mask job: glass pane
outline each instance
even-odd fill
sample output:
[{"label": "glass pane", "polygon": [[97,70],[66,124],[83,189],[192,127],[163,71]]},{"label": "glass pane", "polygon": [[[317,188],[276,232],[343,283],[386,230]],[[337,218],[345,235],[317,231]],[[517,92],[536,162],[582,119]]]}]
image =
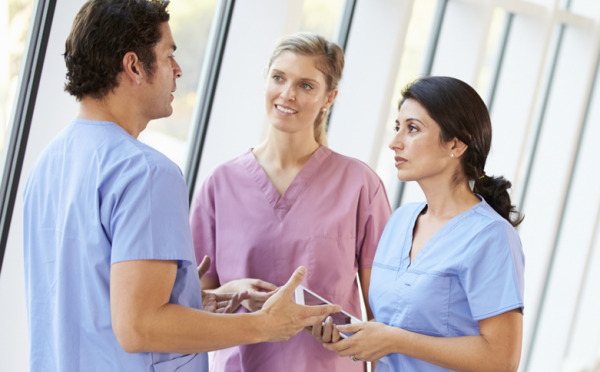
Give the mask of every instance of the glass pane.
[{"label": "glass pane", "polygon": [[567,4],[565,4],[565,8],[577,14],[589,17],[594,17],[597,19],[596,15],[600,14],[600,1],[596,0],[569,0]]},{"label": "glass pane", "polygon": [[0,48],[3,52],[0,55],[0,154],[2,154],[0,165],[0,174],[4,172],[6,144],[9,139],[12,126],[11,119],[14,101],[17,90],[20,68],[27,41],[27,34],[33,7],[33,0],[4,0],[0,2],[0,30],[5,37],[0,38]]},{"label": "glass pane", "polygon": [[396,175],[396,168],[394,167],[393,152],[386,146],[394,135],[393,128],[394,120],[396,119],[398,102],[401,97],[400,93],[403,88],[422,74],[429,45],[430,35],[433,29],[433,22],[436,12],[438,2],[429,0],[418,0],[414,2],[407,32],[402,56],[395,84],[393,99],[390,103],[390,116],[386,128],[385,137],[376,170],[382,179],[386,187],[391,204],[395,206],[396,200],[396,188],[399,182]]},{"label": "glass pane", "polygon": [[499,8],[495,8],[493,13],[488,35],[485,46],[485,52],[483,61],[475,88],[485,101],[489,104],[489,95],[491,92],[493,82],[499,61],[501,49],[501,44],[505,32],[506,16],[506,11]]},{"label": "glass pane", "polygon": [[576,309],[575,318],[570,331],[571,335],[562,371],[600,371],[600,357],[598,353],[600,344],[600,295],[600,231],[600,173],[588,171],[597,167],[597,159],[600,159],[600,149],[596,140],[600,134],[600,128],[597,124],[600,120],[600,81],[596,78],[596,86],[590,106],[590,110],[580,148],[579,158],[577,162],[573,179],[573,189],[570,193],[569,207],[571,223],[565,226],[572,231],[565,231],[564,248],[568,250],[578,244],[577,240],[581,241],[581,237],[588,238],[582,242],[588,250],[582,272],[584,276]]},{"label": "glass pane", "polygon": [[144,132],[140,135],[139,139],[162,152],[184,169],[188,148],[187,143],[188,137],[191,132],[191,122],[197,98],[197,88],[199,82],[213,18],[215,11],[217,0],[179,0],[171,3],[169,7],[170,16],[170,26],[177,46],[176,59],[182,68],[183,74],[182,78],[178,79],[173,106],[173,113],[170,117],[152,121]]},{"label": "glass pane", "polygon": [[342,7],[345,2],[342,0],[330,0],[326,1],[318,0],[305,0],[303,5],[301,25],[301,30],[315,32],[325,37],[329,40],[335,41],[333,40],[337,27],[337,22],[332,22],[332,20],[338,20],[341,13]]},{"label": "glass pane", "polygon": [[[589,146],[582,147],[579,141],[581,126],[582,111],[585,107],[587,90],[592,69],[591,62],[596,54],[590,52],[596,40],[591,33],[586,35],[576,28],[566,27],[557,42],[558,52],[549,87],[547,99],[544,103],[537,145],[532,156],[532,166],[527,192],[522,209],[526,217],[519,230],[526,257],[530,257],[525,275],[525,282],[530,284],[525,289],[525,297],[532,302],[528,309],[535,315],[536,299],[541,299],[539,316],[530,353],[529,371],[553,371],[562,361],[571,332],[571,326],[577,307],[579,292],[583,282],[583,276],[595,223],[598,188],[592,186],[596,178],[590,174],[588,161],[597,162],[596,154],[588,152]],[[581,162],[582,172],[571,173],[575,161]],[[533,291],[538,291],[539,295],[527,296]],[[563,30],[563,26],[557,25],[557,33]]]}]

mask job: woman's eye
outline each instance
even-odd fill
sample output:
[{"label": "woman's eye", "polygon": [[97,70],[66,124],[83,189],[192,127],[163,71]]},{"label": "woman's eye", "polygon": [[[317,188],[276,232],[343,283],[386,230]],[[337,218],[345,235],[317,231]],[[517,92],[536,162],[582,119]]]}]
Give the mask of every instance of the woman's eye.
[{"label": "woman's eye", "polygon": [[415,125],[411,124],[409,125],[408,126],[408,132],[410,133],[417,132],[418,128]]},{"label": "woman's eye", "polygon": [[400,129],[400,125],[399,124],[395,124],[394,127],[394,133],[398,133]]},{"label": "woman's eye", "polygon": [[312,86],[306,83],[302,83],[301,86],[303,89],[308,90],[312,90],[313,88]]},{"label": "woman's eye", "polygon": [[283,78],[279,75],[273,75],[272,78],[274,81],[281,81],[282,79]]}]

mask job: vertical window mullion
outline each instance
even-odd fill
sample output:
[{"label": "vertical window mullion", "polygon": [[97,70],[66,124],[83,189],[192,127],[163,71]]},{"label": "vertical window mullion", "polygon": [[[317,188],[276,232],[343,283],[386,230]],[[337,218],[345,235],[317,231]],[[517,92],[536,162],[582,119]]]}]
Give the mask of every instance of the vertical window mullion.
[{"label": "vertical window mullion", "polygon": [[50,34],[53,17],[56,4],[56,0],[39,0],[31,24],[29,36],[29,46],[24,58],[16,106],[12,122],[12,128],[6,151],[6,162],[0,186],[0,224],[1,228],[0,235],[0,273],[8,238],[14,205],[18,190],[22,167],[37,96],[46,51]]}]

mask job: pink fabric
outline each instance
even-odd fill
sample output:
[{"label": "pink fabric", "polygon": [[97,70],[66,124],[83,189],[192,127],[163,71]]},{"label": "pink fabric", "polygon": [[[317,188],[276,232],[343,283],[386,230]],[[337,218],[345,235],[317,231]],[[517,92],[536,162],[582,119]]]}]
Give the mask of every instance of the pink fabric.
[{"label": "pink fabric", "polygon": [[[199,263],[205,254],[211,257],[212,265],[206,275],[223,284],[235,279],[258,278],[279,286],[285,283],[297,266],[304,265],[308,269],[303,284],[361,319],[360,303],[356,274],[358,269],[371,267],[378,241],[391,212],[384,186],[374,171],[362,162],[336,153],[322,146],[311,157],[281,197],[268,178],[251,151],[218,167],[197,192],[192,203],[191,222],[195,251]],[[362,363],[355,363],[325,349],[305,331],[284,343],[265,343],[238,347],[216,352],[211,371],[362,371]]]}]

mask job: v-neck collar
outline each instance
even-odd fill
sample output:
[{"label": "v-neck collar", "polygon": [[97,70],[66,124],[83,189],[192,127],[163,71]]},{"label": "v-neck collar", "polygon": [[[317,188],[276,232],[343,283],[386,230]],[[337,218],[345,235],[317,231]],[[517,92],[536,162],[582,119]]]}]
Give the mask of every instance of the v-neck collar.
[{"label": "v-neck collar", "polygon": [[419,207],[415,209],[415,212],[411,219],[410,230],[408,234],[406,234],[405,248],[403,254],[405,262],[405,266],[408,270],[414,268],[416,264],[423,260],[431,248],[430,247],[435,245],[437,241],[441,239],[445,236],[453,229],[464,219],[471,215],[474,211],[477,208],[485,202],[482,197],[478,196],[481,200],[480,202],[476,204],[468,210],[459,214],[448,221],[426,241],[414,258],[411,263],[410,254],[412,247],[413,236],[417,218],[427,206],[427,202],[423,202]]},{"label": "v-neck collar", "polygon": [[311,180],[327,157],[331,155],[332,151],[324,146],[320,146],[310,157],[300,170],[284,193],[281,196],[254,155],[251,148],[246,154],[244,159],[244,163],[252,178],[263,193],[266,200],[280,219],[281,221],[292,207],[305,188],[306,184]]}]

